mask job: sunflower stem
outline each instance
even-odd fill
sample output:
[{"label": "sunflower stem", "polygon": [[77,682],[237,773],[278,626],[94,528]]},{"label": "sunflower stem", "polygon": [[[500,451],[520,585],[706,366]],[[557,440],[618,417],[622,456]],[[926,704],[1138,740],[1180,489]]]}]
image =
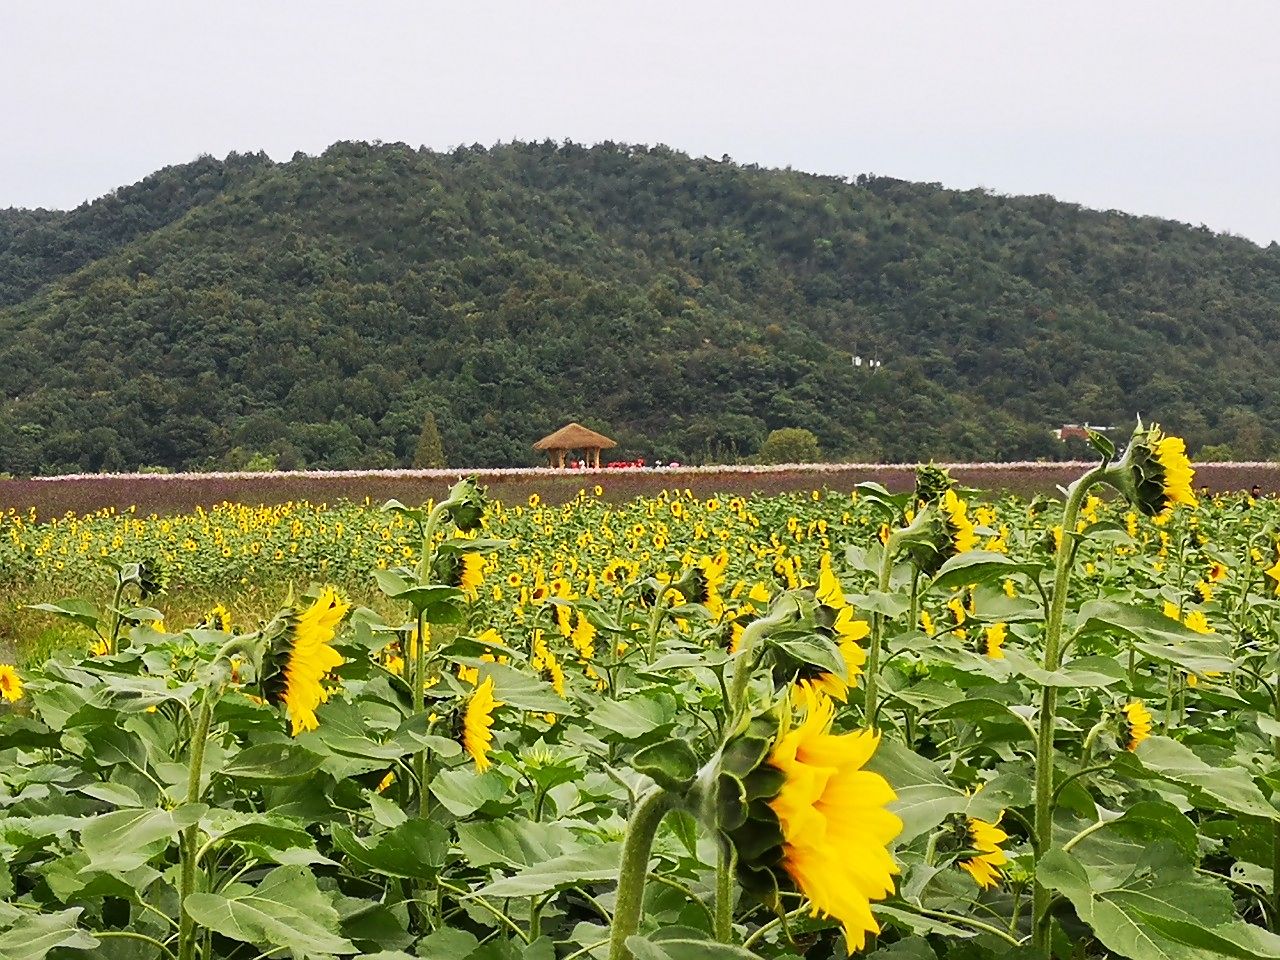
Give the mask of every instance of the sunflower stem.
[{"label": "sunflower stem", "polygon": [[736,852],[731,844],[723,841],[719,845],[717,868],[715,906],[715,938],[722,943],[730,943],[733,935],[733,921],[735,861]]},{"label": "sunflower stem", "polygon": [[[1104,463],[1087,472],[1070,488],[1063,515],[1061,540],[1056,551],[1055,575],[1045,633],[1043,669],[1049,673],[1060,668],[1062,630],[1071,573],[1076,521],[1086,491],[1102,478],[1106,467]],[[1035,786],[1034,847],[1037,862],[1048,852],[1052,844],[1054,770],[1054,736],[1056,715],[1057,687],[1047,685],[1042,688],[1036,754]],[[1037,880],[1033,897],[1033,937],[1038,948],[1048,949],[1050,891]]]},{"label": "sunflower stem", "polygon": [[654,787],[641,798],[631,818],[623,845],[615,908],[610,940],[609,960],[634,960],[626,945],[627,939],[638,931],[642,913],[645,885],[653,842],[659,825],[673,805],[674,799],[662,788]]},{"label": "sunflower stem", "polygon": [[[426,629],[425,608],[419,608],[416,612],[416,635],[414,645],[414,662],[412,675],[414,716],[422,716],[426,711],[425,689],[426,649]],[[441,517],[446,513],[448,501],[443,501],[431,510],[423,530],[423,541],[422,554],[416,572],[419,583],[423,583],[434,568],[436,550],[435,538]],[[427,750],[423,748],[414,754],[413,767],[418,784],[418,808],[420,817],[425,817],[429,811],[429,798],[427,778]]]},{"label": "sunflower stem", "polygon": [[[884,614],[878,611],[873,613],[867,664],[864,709],[864,721],[869,729],[876,729],[876,715],[878,704],[878,694],[880,657],[884,628]],[[877,586],[878,592],[882,596],[888,592],[893,564],[893,556],[897,543],[894,537],[890,536],[882,548]]]},{"label": "sunflower stem", "polygon": [[[185,829],[181,837],[180,850],[182,862],[179,897],[180,918],[178,960],[192,960],[195,951],[196,935],[195,922],[186,909],[186,901],[194,891],[199,850],[199,823],[193,823]],[[201,792],[202,771],[206,747],[212,721],[213,709],[222,685],[219,679],[205,688],[205,692],[191,740],[186,803],[198,802]]]},{"label": "sunflower stem", "polygon": [[[1270,925],[1273,932],[1280,928],[1280,822],[1273,821],[1272,831],[1273,835],[1272,866],[1273,880]],[[1274,757],[1280,762],[1280,737],[1273,737],[1272,745]],[[1275,709],[1274,716],[1280,722],[1280,703],[1273,699]],[[1277,677],[1277,686],[1280,687],[1280,677]]]}]

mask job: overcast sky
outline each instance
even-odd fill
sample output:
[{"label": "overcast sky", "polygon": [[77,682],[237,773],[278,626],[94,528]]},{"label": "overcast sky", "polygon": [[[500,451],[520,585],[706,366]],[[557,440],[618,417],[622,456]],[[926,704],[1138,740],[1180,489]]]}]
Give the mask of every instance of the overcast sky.
[{"label": "overcast sky", "polygon": [[0,0],[0,206],[68,207],[202,153],[264,150],[280,160],[343,139],[376,139],[445,148],[464,143],[543,138],[668,144],[691,153],[842,175],[868,172],[1007,193],[1048,193],[1091,206],[1165,216],[1266,242],[1280,239],[1280,0],[1073,0],[816,2],[732,0],[548,2],[255,0],[71,2],[67,0]]}]

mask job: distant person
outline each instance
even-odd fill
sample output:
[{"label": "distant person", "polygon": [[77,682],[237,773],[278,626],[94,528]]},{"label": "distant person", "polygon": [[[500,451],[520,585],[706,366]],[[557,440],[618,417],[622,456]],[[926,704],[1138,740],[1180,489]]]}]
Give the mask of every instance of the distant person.
[{"label": "distant person", "polygon": [[1250,490],[1251,497],[1256,500],[1262,498],[1263,494],[1262,488],[1259,484],[1255,483]]}]

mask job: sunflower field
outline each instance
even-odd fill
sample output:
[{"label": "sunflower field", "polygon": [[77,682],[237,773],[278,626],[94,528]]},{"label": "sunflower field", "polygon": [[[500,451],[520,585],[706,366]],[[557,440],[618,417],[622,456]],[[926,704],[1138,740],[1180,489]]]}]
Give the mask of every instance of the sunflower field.
[{"label": "sunflower field", "polygon": [[[1137,960],[1280,957],[1280,645],[1280,506],[1239,496],[1198,497],[1181,441],[1147,427],[1122,452],[1095,436],[1099,462],[1056,498],[986,498],[925,467],[907,494],[864,483],[853,491],[700,499],[679,490],[616,505],[587,490],[565,505],[499,505],[465,479],[438,502],[217,508],[169,518],[114,512],[44,521],[16,512],[0,518],[0,580],[27,593],[20,617],[64,622],[71,640],[47,659],[16,655],[0,667],[0,960],[75,957],[183,960],[356,957],[462,960],[831,960],[855,954],[891,960],[1128,957]],[[239,601],[276,584],[269,609]]]}]

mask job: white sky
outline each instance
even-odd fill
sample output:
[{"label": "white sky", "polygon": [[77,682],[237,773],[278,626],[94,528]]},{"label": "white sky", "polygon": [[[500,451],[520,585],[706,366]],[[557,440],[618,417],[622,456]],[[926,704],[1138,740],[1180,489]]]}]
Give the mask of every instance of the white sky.
[{"label": "white sky", "polygon": [[852,2],[661,0],[393,2],[389,0],[164,0],[0,0],[0,206],[68,207],[198,154],[264,149],[278,160],[343,139],[377,139],[443,148],[517,138],[665,143],[692,153],[835,174],[874,173],[1012,193],[1047,193],[1095,207],[1161,215],[1269,242],[1280,236],[1280,0],[965,0]]}]

